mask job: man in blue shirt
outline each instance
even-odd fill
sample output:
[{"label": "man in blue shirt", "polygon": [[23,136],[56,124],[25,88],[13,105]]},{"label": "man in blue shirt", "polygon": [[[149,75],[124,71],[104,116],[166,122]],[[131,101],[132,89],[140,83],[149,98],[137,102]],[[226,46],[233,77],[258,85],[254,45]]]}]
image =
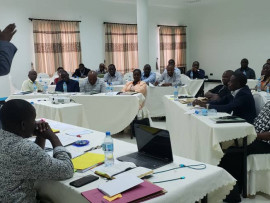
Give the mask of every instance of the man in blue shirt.
[{"label": "man in blue shirt", "polygon": [[0,76],[7,75],[10,71],[12,60],[17,50],[17,49],[10,41],[16,32],[15,28],[16,28],[15,24],[9,24],[2,32],[0,29]]},{"label": "man in blue shirt", "polygon": [[154,84],[156,79],[156,73],[152,72],[151,71],[151,66],[148,64],[147,63],[144,67],[144,70],[142,75],[141,80],[145,82],[149,85],[149,83],[150,83]]},{"label": "man in blue shirt", "polygon": [[64,82],[66,83],[67,87],[67,92],[80,92],[79,82],[74,80],[69,79],[69,74],[65,71],[63,70],[61,73],[61,81],[59,81],[56,85],[55,91],[57,91],[64,92],[63,87]]}]

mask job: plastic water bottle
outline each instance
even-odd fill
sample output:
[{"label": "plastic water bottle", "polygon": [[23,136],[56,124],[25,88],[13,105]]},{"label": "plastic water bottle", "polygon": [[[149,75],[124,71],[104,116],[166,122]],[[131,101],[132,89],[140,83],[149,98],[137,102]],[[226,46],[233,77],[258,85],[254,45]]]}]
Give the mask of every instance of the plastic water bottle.
[{"label": "plastic water bottle", "polygon": [[111,133],[107,131],[106,134],[106,138],[105,136],[104,142],[102,146],[104,152],[105,158],[105,162],[104,160],[105,166],[106,167],[108,167],[114,165],[114,160],[113,153],[114,149],[113,140],[110,134]]},{"label": "plastic water bottle", "polygon": [[76,76],[76,81],[79,82],[79,78],[80,77]]},{"label": "plastic water bottle", "polygon": [[34,81],[33,86],[33,91],[35,95],[38,91],[36,83]]},{"label": "plastic water bottle", "polygon": [[261,82],[259,77],[257,85],[257,92],[261,92]]},{"label": "plastic water bottle", "polygon": [[269,94],[269,85],[268,83],[266,91],[268,96]]},{"label": "plastic water bottle", "polygon": [[40,85],[42,85],[42,79],[40,75],[39,80]]},{"label": "plastic water bottle", "polygon": [[176,84],[174,87],[173,97],[174,95],[174,101],[178,101],[178,87]]},{"label": "plastic water bottle", "polygon": [[110,91],[111,90],[110,83],[107,83],[106,89],[106,93],[107,95]]},{"label": "plastic water bottle", "polygon": [[65,81],[63,84],[63,89],[64,93],[67,93],[67,85]]},{"label": "plastic water bottle", "polygon": [[110,92],[113,92],[113,87],[111,82],[110,85]]},{"label": "plastic water bottle", "polygon": [[190,79],[193,79],[193,71],[191,71],[190,74]]},{"label": "plastic water bottle", "polygon": [[48,89],[48,86],[46,81],[43,87],[43,93],[46,94]]}]

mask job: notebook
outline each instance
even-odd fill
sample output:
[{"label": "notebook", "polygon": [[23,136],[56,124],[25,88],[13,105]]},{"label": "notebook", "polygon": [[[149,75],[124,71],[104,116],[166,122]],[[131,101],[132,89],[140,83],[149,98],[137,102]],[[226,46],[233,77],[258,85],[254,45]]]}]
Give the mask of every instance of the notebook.
[{"label": "notebook", "polygon": [[136,166],[147,167],[145,168],[155,169],[170,163],[173,162],[173,157],[171,145],[169,132],[166,130],[151,127],[139,124],[135,124],[134,127],[137,144],[138,152],[133,153],[123,156],[117,158],[118,160],[123,161],[133,162]]},{"label": "notebook", "polygon": [[[144,181],[144,182],[138,185],[133,188],[122,193],[122,197],[119,199],[114,200],[113,203],[121,203],[136,202],[140,202],[159,196],[165,194],[166,192],[164,189],[156,185],[145,180]],[[89,202],[94,203],[100,203],[102,202],[106,203],[110,202],[104,199],[104,195],[101,191],[97,189],[93,189],[93,190],[86,191],[81,193]]]},{"label": "notebook", "polygon": [[209,118],[216,123],[233,123],[246,122],[246,120],[239,117],[233,116],[222,116],[224,117],[213,118]]}]

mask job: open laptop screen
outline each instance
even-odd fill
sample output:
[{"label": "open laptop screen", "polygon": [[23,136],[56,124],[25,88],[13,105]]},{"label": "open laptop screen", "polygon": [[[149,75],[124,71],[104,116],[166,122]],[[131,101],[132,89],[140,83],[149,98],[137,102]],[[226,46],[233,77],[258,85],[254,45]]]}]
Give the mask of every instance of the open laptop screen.
[{"label": "open laptop screen", "polygon": [[146,154],[151,155],[158,158],[170,160],[172,161],[173,159],[169,132],[166,130],[151,127],[143,125],[137,124],[134,125],[135,129],[135,134],[137,142],[138,152]]}]

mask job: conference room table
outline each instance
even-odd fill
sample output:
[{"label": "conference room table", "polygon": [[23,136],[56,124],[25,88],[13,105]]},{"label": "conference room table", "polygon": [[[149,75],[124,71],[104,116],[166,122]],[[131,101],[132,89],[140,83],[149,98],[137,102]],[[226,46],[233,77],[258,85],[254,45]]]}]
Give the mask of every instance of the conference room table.
[{"label": "conference room table", "polygon": [[242,123],[229,123],[217,124],[209,118],[223,116],[229,114],[223,113],[218,113],[214,116],[204,116],[193,114],[188,114],[190,108],[193,108],[172,99],[171,96],[165,96],[163,97],[166,113],[166,127],[170,134],[173,151],[174,154],[180,156],[207,163],[209,164],[218,165],[220,161],[224,154],[220,145],[220,143],[236,139],[241,138],[247,137],[247,144],[249,144],[255,140],[256,134],[254,126],[246,122]]},{"label": "conference room table", "polygon": [[[53,94],[46,94],[36,93],[38,94],[30,93],[32,94],[20,95],[10,95],[6,101],[13,99],[23,99],[44,98],[48,98],[51,96],[63,96],[70,97],[70,99],[79,104],[82,104],[84,113],[82,119],[80,119],[84,122],[79,125],[81,126],[85,126],[89,128],[103,132],[110,131],[112,135],[120,132],[126,128],[134,119],[142,106],[145,99],[143,95],[139,93],[134,95],[107,95],[103,93],[92,95],[86,95],[81,93]],[[72,113],[69,115],[71,119],[75,119]],[[85,114],[86,121],[83,119]]]},{"label": "conference room table", "polygon": [[[213,202],[214,203],[218,202],[225,198],[225,197],[233,187],[235,180],[232,176],[223,169],[212,165],[206,164],[206,168],[202,170],[194,170],[186,167],[186,168],[177,169],[163,173],[152,175],[148,180],[152,182],[156,182],[165,180],[174,179],[182,176],[186,177],[183,179],[161,183],[155,183],[159,186],[163,188],[168,192],[163,195],[149,200],[146,202],[155,203],[162,203],[166,202],[171,203],[193,203],[201,199],[206,195],[209,203]],[[81,192],[97,188],[101,184],[106,182],[107,180],[103,178],[81,187],[77,188],[70,186],[69,183],[77,179],[90,174],[93,174],[93,169],[83,173],[74,173],[73,178],[62,181],[42,181],[36,184],[36,187],[40,196],[49,199],[54,202],[61,203],[85,203],[89,202],[81,195]],[[71,154],[81,154],[86,150],[99,145],[104,141],[105,134],[97,131],[91,130],[91,133],[82,135],[79,139],[91,141],[89,145],[81,147],[72,146],[72,145],[66,147]],[[137,148],[135,144],[131,144],[117,139],[113,139],[114,143],[114,158],[137,151]],[[153,171],[156,172],[177,167],[180,164],[190,165],[202,163],[174,155],[174,162]],[[52,127],[66,133],[70,131],[83,131],[83,128],[65,124],[58,122],[47,120]],[[99,153],[103,153],[102,149],[98,149],[90,152]],[[103,202],[107,203],[108,201],[104,199]],[[116,158],[114,163],[117,163]]]},{"label": "conference room table", "polygon": [[36,98],[32,99],[27,99],[27,101],[31,103],[35,107],[36,113],[36,117],[39,118],[45,118],[70,124],[83,127],[88,127],[87,122],[82,104],[74,103],[73,102],[64,104],[53,104],[50,100],[49,98]]}]

